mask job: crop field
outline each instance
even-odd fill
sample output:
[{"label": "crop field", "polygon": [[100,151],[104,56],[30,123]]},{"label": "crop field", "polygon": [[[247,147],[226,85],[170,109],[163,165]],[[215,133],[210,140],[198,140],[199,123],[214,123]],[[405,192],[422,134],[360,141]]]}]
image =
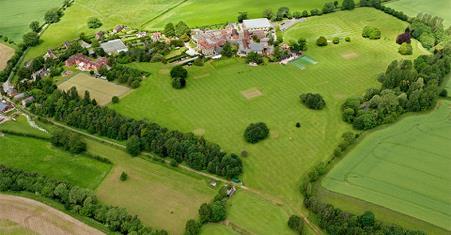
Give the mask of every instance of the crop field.
[{"label": "crop field", "polygon": [[14,54],[14,49],[4,44],[0,43],[0,71],[2,71],[6,66],[8,61]]},{"label": "crop field", "polygon": [[[287,65],[271,64],[255,67],[248,66],[241,59],[229,59],[208,63],[203,67],[191,67],[189,71],[188,86],[182,90],[174,90],[170,84],[168,65],[141,63],[132,66],[152,72],[151,78],[143,81],[142,86],[116,104],[109,107],[134,118],[147,118],[170,128],[189,132],[193,131],[201,133],[208,139],[221,145],[225,150],[239,153],[243,150],[249,151],[249,156],[243,160],[245,165],[243,179],[246,185],[279,197],[285,203],[293,207],[299,207],[302,200],[298,191],[298,185],[304,173],[318,162],[329,157],[339,140],[342,133],[350,129],[341,119],[340,106],[348,96],[362,94],[367,88],[380,86],[376,80],[377,75],[394,59],[407,58],[398,54],[396,44],[393,39],[397,33],[403,31],[406,24],[381,12],[369,9],[357,9],[352,12],[340,12],[312,19],[288,31],[286,39],[307,35],[310,49],[306,54],[318,62],[303,70],[291,64]],[[271,130],[271,135],[267,140],[254,145],[246,143],[242,136],[247,124],[260,121],[266,122]],[[327,104],[323,111],[312,111],[300,104],[299,95],[306,92],[318,92],[324,97]],[[312,43],[320,35],[326,35],[343,32],[352,37],[353,42],[319,48]],[[375,41],[361,39],[361,30],[363,26],[370,23],[380,27],[385,38]],[[241,93],[250,89],[257,89],[261,92],[260,96],[248,99]],[[342,55],[351,51],[359,55],[359,60],[344,60]],[[337,28],[325,27],[332,22],[336,24]],[[295,128],[296,122],[301,122],[302,128]]]},{"label": "crop field", "polygon": [[53,234],[88,234],[99,235],[104,233],[87,225],[62,212],[44,204],[27,198],[16,196],[0,194],[0,234],[16,235]]},{"label": "crop field", "polygon": [[436,0],[432,1],[428,0],[398,0],[394,1],[391,1],[385,4],[386,6],[402,11],[411,17],[415,16],[419,13],[428,13],[434,16],[442,17],[445,21],[445,25],[451,25],[451,16],[450,12],[451,6],[451,1],[447,0]]},{"label": "crop field", "polygon": [[[0,138],[0,148],[2,152],[0,155],[0,163],[7,166],[40,173],[57,179],[61,179],[80,186],[93,189],[97,187],[107,174],[111,167],[109,164],[102,163],[84,156],[75,156],[54,147],[47,141],[33,138],[17,136],[6,134]],[[20,125],[18,122],[14,124]],[[4,125],[3,123],[0,127]]]},{"label": "crop field", "polygon": [[254,0],[227,0],[221,1],[199,0],[187,0],[178,6],[163,14],[157,18],[144,24],[144,28],[149,29],[162,29],[166,23],[171,22],[176,23],[181,20],[185,21],[188,25],[193,27],[197,26],[201,26],[231,22],[237,22],[237,17],[239,12],[247,12],[250,19],[251,18],[261,18],[264,9],[271,9],[275,14],[278,8],[283,7],[288,7],[291,12],[297,11],[310,10],[316,8],[321,9],[327,0],[300,0],[296,1],[290,0],[281,0],[277,1],[267,0],[259,0],[257,5]]},{"label": "crop field", "polygon": [[[51,25],[41,37],[42,43],[36,47],[32,48],[25,57],[25,61],[45,53],[48,48],[54,48],[66,41],[78,38],[81,32],[90,33],[94,33],[101,30],[108,30],[119,24],[123,24],[131,27],[138,28],[144,23],[149,20],[168,9],[178,4],[181,0],[130,0],[125,2],[121,0],[76,0],[73,5],[66,10],[60,22]],[[90,17],[96,17],[101,20],[103,24],[101,28],[95,29],[88,29],[87,22]]]},{"label": "crop field", "polygon": [[90,97],[95,99],[99,105],[105,105],[111,102],[113,96],[121,97],[127,94],[131,90],[128,87],[120,85],[101,79],[93,77],[85,73],[79,73],[68,80],[58,85],[58,88],[66,91],[70,89],[75,86],[79,94],[79,95],[83,97],[86,90],[90,92]]},{"label": "crop field", "polygon": [[[146,224],[152,227],[166,230],[172,234],[183,234],[186,220],[197,217],[199,206],[204,202],[208,202],[217,194],[217,189],[211,189],[208,185],[208,180],[198,176],[190,174],[176,168],[171,170],[166,166],[137,157],[133,158],[123,151],[110,146],[87,139],[89,153],[106,157],[113,162],[114,168],[97,189],[96,193],[100,200],[105,203],[126,208],[132,214],[136,214]],[[119,180],[120,175],[124,170],[128,175],[127,181],[123,182]]]},{"label": "crop field", "polygon": [[37,1],[21,0],[16,0],[12,1],[6,0],[0,0],[0,34],[9,38],[17,42],[22,41],[22,35],[30,30],[28,25],[33,21],[38,21],[43,24],[45,12],[50,9],[59,7],[63,4],[63,0],[41,0]]},{"label": "crop field", "polygon": [[348,156],[338,163],[322,181],[322,186],[333,191],[380,205],[427,222],[450,231],[451,209],[451,189],[450,185],[451,177],[449,173],[451,169],[451,144],[451,101],[441,100],[434,111],[426,114],[411,116],[389,127],[370,134],[350,152]]}]

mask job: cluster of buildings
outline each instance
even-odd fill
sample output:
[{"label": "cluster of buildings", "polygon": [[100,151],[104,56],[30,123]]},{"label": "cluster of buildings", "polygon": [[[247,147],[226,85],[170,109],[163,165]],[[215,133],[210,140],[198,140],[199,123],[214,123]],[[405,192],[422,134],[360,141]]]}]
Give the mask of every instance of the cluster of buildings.
[{"label": "cluster of buildings", "polygon": [[276,40],[276,34],[269,20],[265,18],[260,18],[258,19],[245,20],[240,24],[229,24],[224,29],[214,30],[206,30],[196,29],[192,31],[192,38],[197,44],[197,50],[205,56],[214,56],[220,54],[225,43],[228,42],[234,45],[238,48],[238,55],[246,55],[250,52],[255,52],[264,55],[272,55],[274,48],[269,41]]},{"label": "cluster of buildings", "polygon": [[108,59],[105,57],[101,57],[95,60],[88,57],[80,53],[73,55],[66,60],[65,62],[65,66],[69,67],[76,66],[78,70],[85,71],[97,71],[104,66],[108,66]]},{"label": "cluster of buildings", "polygon": [[[2,84],[2,88],[3,92],[4,93],[14,101],[19,102],[25,107],[27,106],[34,101],[34,97],[30,96],[25,93],[18,93],[17,91],[12,84],[8,81],[7,81]],[[4,113],[15,107],[10,103],[9,103],[4,100],[1,101],[2,104],[0,108],[0,113]]]}]

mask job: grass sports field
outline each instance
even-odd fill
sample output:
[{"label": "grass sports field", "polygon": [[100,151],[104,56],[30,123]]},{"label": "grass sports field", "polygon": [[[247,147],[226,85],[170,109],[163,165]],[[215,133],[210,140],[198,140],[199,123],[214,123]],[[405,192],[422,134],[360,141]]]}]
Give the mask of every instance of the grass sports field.
[{"label": "grass sports field", "polygon": [[419,13],[428,13],[434,16],[442,17],[445,21],[445,25],[451,25],[451,16],[450,12],[451,6],[451,1],[447,0],[436,0],[432,1],[428,0],[395,0],[397,1],[392,1],[384,5],[395,9],[403,11],[405,13],[410,16],[415,16]]},{"label": "grass sports field", "polygon": [[[113,109],[135,118],[147,118],[170,128],[189,132],[204,133],[206,139],[218,143],[228,151],[239,153],[243,150],[249,151],[249,157],[244,159],[245,168],[243,179],[246,185],[273,195],[292,208],[299,208],[302,203],[297,187],[304,173],[316,163],[330,156],[343,133],[351,128],[341,120],[340,106],[348,96],[362,94],[368,87],[379,86],[375,78],[393,59],[414,58],[400,56],[393,38],[406,27],[405,23],[374,9],[357,9],[352,12],[340,12],[311,19],[287,32],[287,39],[307,35],[310,48],[306,54],[315,60],[317,64],[307,65],[307,69],[301,70],[292,64],[284,66],[277,64],[270,64],[252,68],[239,59],[231,59],[208,63],[203,67],[193,67],[189,69],[188,86],[182,90],[175,90],[170,86],[169,69],[166,65],[142,63],[133,66],[153,73],[152,77],[143,82],[142,86],[123,99],[119,104],[111,105]],[[247,124],[258,121],[266,122],[271,130],[271,137],[256,145],[247,144],[242,136]],[[325,98],[327,105],[323,111],[311,111],[300,104],[299,95],[305,92],[319,92]],[[312,43],[319,35],[330,36],[339,33],[351,36],[353,42],[319,48]],[[365,24],[372,24],[379,27],[387,39],[373,41],[361,39],[361,30]],[[342,56],[351,53],[357,53],[358,59],[347,60]],[[252,90],[252,94],[262,93],[250,99],[242,93]],[[301,122],[302,128],[295,128],[295,122]],[[329,26],[333,21],[337,26],[333,28]]]},{"label": "grass sports field", "polygon": [[14,54],[15,50],[12,48],[4,44],[0,43],[0,71],[2,71],[6,66],[8,61]]},{"label": "grass sports field", "polygon": [[80,96],[83,97],[86,90],[90,92],[90,97],[95,99],[99,105],[105,105],[111,102],[113,96],[121,97],[127,94],[131,90],[128,87],[120,85],[101,79],[93,77],[88,74],[84,73],[78,73],[68,80],[63,82],[57,86],[58,88],[66,91],[75,86]]},{"label": "grass sports field", "polygon": [[250,19],[251,18],[260,18],[265,9],[271,9],[276,14],[278,7],[288,7],[290,12],[308,10],[316,8],[321,9],[327,0],[300,0],[296,1],[290,0],[281,0],[277,1],[267,0],[259,0],[257,5],[254,0],[227,0],[221,1],[199,0],[188,0],[155,19],[145,23],[143,28],[150,29],[162,29],[166,23],[171,22],[176,23],[181,20],[185,21],[190,26],[200,26],[230,22],[235,22],[239,12],[247,12]]},{"label": "grass sports field", "polygon": [[[0,155],[0,163],[7,166],[37,172],[57,179],[61,179],[80,186],[93,189],[98,186],[110,170],[111,166],[89,158],[83,155],[75,156],[52,146],[48,141],[27,137],[6,134],[0,138],[0,148],[2,152]],[[39,135],[39,131],[30,127],[23,116],[20,116],[17,122],[10,121],[0,125],[0,131],[4,129],[21,133],[26,133]],[[45,132],[42,136],[48,136]]]},{"label": "grass sports field", "polygon": [[[193,175],[177,169],[170,169],[166,166],[137,157],[133,158],[121,150],[114,148],[110,146],[87,139],[89,153],[106,157],[113,162],[114,168],[97,189],[96,193],[100,200],[105,203],[126,208],[130,213],[138,215],[141,220],[146,224],[150,226],[166,230],[172,234],[182,234],[184,230],[185,224],[188,219],[197,217],[198,209],[202,203],[210,201],[216,194],[218,190],[208,187],[208,181],[204,178]],[[119,177],[123,170],[128,174],[128,180],[124,182],[120,181]]]},{"label": "grass sports field", "polygon": [[30,31],[29,26],[30,23],[36,20],[43,24],[45,12],[50,9],[59,7],[63,4],[63,0],[41,0],[37,1],[21,0],[16,0],[12,1],[6,0],[0,0],[0,34],[9,38],[17,42],[21,41],[23,34]]},{"label": "grass sports field", "polygon": [[335,166],[322,182],[322,186],[333,191],[368,201],[417,218],[451,231],[450,219],[451,221],[451,188],[449,187],[451,166],[451,143],[451,102],[442,100],[433,112],[426,114],[408,117],[394,125],[370,134],[345,158]]}]

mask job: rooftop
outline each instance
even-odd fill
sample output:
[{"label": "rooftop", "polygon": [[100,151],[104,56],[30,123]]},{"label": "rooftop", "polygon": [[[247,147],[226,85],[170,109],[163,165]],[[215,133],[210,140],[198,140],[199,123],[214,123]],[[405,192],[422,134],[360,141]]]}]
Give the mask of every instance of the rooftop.
[{"label": "rooftop", "polygon": [[243,20],[243,26],[247,29],[264,28],[270,28],[271,26],[270,21],[266,18],[257,18],[259,19]]},{"label": "rooftop", "polygon": [[128,49],[126,45],[119,39],[115,39],[101,44],[102,49],[108,54],[114,53],[118,53],[122,51],[127,51]]}]

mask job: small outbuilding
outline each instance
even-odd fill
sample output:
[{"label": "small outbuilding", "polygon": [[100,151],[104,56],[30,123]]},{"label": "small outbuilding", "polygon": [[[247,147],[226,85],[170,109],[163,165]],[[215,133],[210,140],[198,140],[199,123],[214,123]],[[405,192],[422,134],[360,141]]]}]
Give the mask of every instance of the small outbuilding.
[{"label": "small outbuilding", "polygon": [[127,46],[119,39],[115,39],[115,40],[108,41],[104,43],[101,43],[101,47],[108,55],[117,54],[121,52],[127,52],[128,50]]},{"label": "small outbuilding", "polygon": [[243,20],[243,21],[242,25],[244,29],[251,31],[264,30],[268,30],[272,27],[270,21],[266,18],[259,18],[257,19]]}]

